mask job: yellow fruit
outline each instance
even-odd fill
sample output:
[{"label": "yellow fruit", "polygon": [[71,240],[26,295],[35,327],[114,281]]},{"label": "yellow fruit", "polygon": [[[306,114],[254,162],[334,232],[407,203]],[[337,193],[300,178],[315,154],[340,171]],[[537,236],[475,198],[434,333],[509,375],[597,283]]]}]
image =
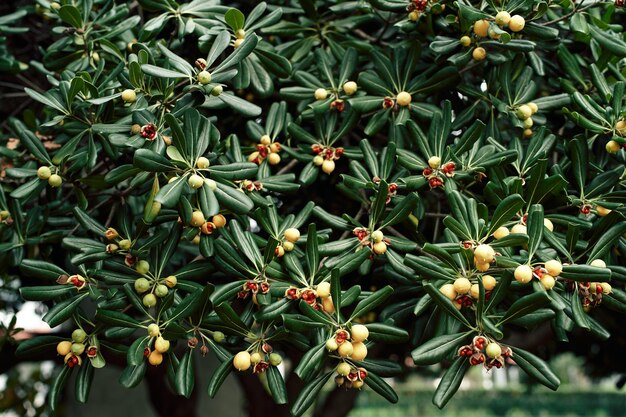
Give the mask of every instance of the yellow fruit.
[{"label": "yellow fruit", "polygon": [[621,136],[626,136],[626,121],[622,120],[620,120],[616,123],[615,127],[616,133]]},{"label": "yellow fruit", "polygon": [[315,99],[318,100],[323,100],[327,98],[328,96],[328,92],[326,89],[322,88],[319,88],[315,90],[314,95]]},{"label": "yellow fruit", "polygon": [[177,282],[177,277],[173,275],[169,275],[164,281],[165,285],[169,288],[172,288],[176,286]]},{"label": "yellow fruit", "polygon": [[268,135],[263,135],[260,140],[260,142],[261,144],[266,146],[270,144],[271,142],[271,137]]},{"label": "yellow fruit", "polygon": [[156,296],[154,294],[150,293],[148,294],[147,294],[143,297],[142,302],[144,306],[150,308],[155,306],[157,302]]},{"label": "yellow fruit", "polygon": [[554,226],[550,219],[544,218],[544,227],[548,229],[551,232],[553,232],[554,228]]},{"label": "yellow fruit", "polygon": [[480,289],[478,284],[473,284],[470,289],[470,293],[471,297],[475,299],[479,299],[480,293]]},{"label": "yellow fruit", "polygon": [[200,169],[205,169],[209,167],[210,166],[210,162],[208,158],[204,157],[199,157],[196,162],[196,167]]},{"label": "yellow fruit", "polygon": [[335,308],[333,303],[332,298],[328,297],[322,299],[322,307],[323,311],[329,314],[333,314],[335,312]]},{"label": "yellow fruit", "polygon": [[550,290],[554,287],[555,283],[555,278],[552,276],[548,274],[544,274],[541,279],[541,282],[543,286],[546,290]]},{"label": "yellow fruit", "polygon": [[489,263],[493,261],[495,256],[495,251],[490,245],[486,244],[480,244],[475,248],[474,253],[475,258],[481,263]]},{"label": "yellow fruit", "polygon": [[128,103],[132,103],[136,101],[136,94],[134,90],[130,89],[126,89],[121,93],[121,97],[124,102]]},{"label": "yellow fruit", "polygon": [[294,243],[298,241],[300,237],[300,233],[298,229],[296,228],[288,228],[284,233],[284,237],[286,240]]},{"label": "yellow fruit", "polygon": [[199,227],[206,222],[206,220],[202,212],[198,210],[197,210],[192,213],[190,224],[195,227]]},{"label": "yellow fruit", "polygon": [[351,327],[351,337],[353,342],[361,342],[365,341],[368,337],[369,336],[369,332],[368,328],[364,325],[358,324],[356,324]]},{"label": "yellow fruit", "polygon": [[418,20],[420,15],[419,12],[418,12],[414,10],[408,14],[408,19],[414,22]]},{"label": "yellow fruit", "polygon": [[150,337],[156,337],[160,335],[160,330],[159,326],[155,323],[153,323],[148,326],[147,331]]},{"label": "yellow fruit", "polygon": [[378,230],[372,232],[370,237],[373,242],[376,243],[380,242],[384,239],[384,235],[382,231]]},{"label": "yellow fruit", "polygon": [[513,32],[519,32],[524,29],[525,23],[525,19],[521,16],[519,15],[515,15],[510,18],[510,20],[508,24],[509,29]]},{"label": "yellow fruit", "polygon": [[322,164],[322,171],[327,174],[329,174],[333,172],[335,168],[335,162],[332,160],[324,160]]},{"label": "yellow fruit", "polygon": [[356,361],[361,361],[367,357],[368,350],[367,349],[366,345],[362,342],[355,342],[357,343],[353,343],[353,351],[350,358]]},{"label": "yellow fruit", "polygon": [[475,61],[481,61],[485,59],[486,59],[487,54],[485,49],[481,47],[476,47],[472,52],[472,56]]},{"label": "yellow fruit", "polygon": [[441,163],[441,158],[437,156],[433,156],[429,158],[428,163],[430,167],[430,168],[435,169],[439,168],[439,167]]},{"label": "yellow fruit", "polygon": [[270,153],[267,159],[269,164],[272,165],[276,165],[280,163],[281,159],[280,155],[279,155],[276,153]]},{"label": "yellow fruit", "polygon": [[457,296],[457,293],[453,284],[444,284],[444,285],[440,287],[439,291],[443,294],[449,299],[451,300],[455,300]]},{"label": "yellow fruit", "polygon": [[62,356],[64,356],[68,355],[71,351],[72,342],[68,341],[62,341],[57,344],[57,353]]},{"label": "yellow fruit", "polygon": [[489,343],[486,347],[485,351],[486,355],[490,358],[496,358],[502,355],[502,350],[499,344],[495,343]]},{"label": "yellow fruit", "polygon": [[487,291],[490,291],[494,289],[497,283],[496,279],[493,276],[489,275],[483,275],[482,280],[484,289]]},{"label": "yellow fruit", "polygon": [[37,177],[40,179],[45,180],[49,179],[52,174],[50,168],[46,166],[41,166],[37,171]]},{"label": "yellow fruit", "polygon": [[244,39],[246,34],[245,30],[242,29],[238,29],[235,33],[236,38],[239,39]]},{"label": "yellow fruit", "polygon": [[617,142],[613,140],[609,140],[605,146],[606,151],[610,153],[616,153],[621,149],[621,145]]},{"label": "yellow fruit", "polygon": [[157,350],[153,351],[149,354],[148,359],[149,364],[156,366],[160,365],[163,361],[163,357],[162,353],[158,352]]},{"label": "yellow fruit", "polygon": [[233,45],[234,49],[238,49],[244,41],[244,39],[240,38],[238,39],[236,39]]},{"label": "yellow fruit", "polygon": [[495,23],[501,27],[507,25],[509,22],[511,18],[510,14],[506,11],[501,11],[496,14],[495,19]]},{"label": "yellow fruit", "polygon": [[612,293],[612,287],[609,283],[605,282],[600,283],[600,286],[601,284],[603,294],[608,294]]},{"label": "yellow fruit", "polygon": [[331,293],[330,294],[331,287],[330,283],[325,281],[317,285],[316,290],[318,297],[323,298],[325,298],[330,297]]},{"label": "yellow fruit", "polygon": [[340,344],[338,349],[337,350],[338,354],[342,357],[347,357],[351,355],[352,355],[354,348],[353,349],[353,344],[349,341],[345,341],[341,344]]},{"label": "yellow fruit", "polygon": [[211,90],[210,94],[213,96],[218,96],[223,92],[223,88],[221,85],[217,85]]},{"label": "yellow fruit", "polygon": [[351,366],[348,364],[344,362],[342,362],[337,366],[336,370],[339,375],[343,376],[347,376],[351,371]]},{"label": "yellow fruit", "polygon": [[490,263],[483,263],[479,262],[474,265],[476,265],[476,269],[481,272],[485,272],[489,270],[490,266]]},{"label": "yellow fruit", "polygon": [[358,380],[356,380],[352,382],[352,388],[355,389],[359,389],[363,387],[364,385],[364,381]]},{"label": "yellow fruit", "polygon": [[528,105],[524,104],[524,105],[519,106],[516,111],[516,113],[517,117],[521,120],[525,120],[529,119],[532,115],[532,110]]},{"label": "yellow fruit", "polygon": [[534,123],[532,118],[530,117],[524,120],[523,119],[523,124],[525,129],[530,129],[533,125]]},{"label": "yellow fruit", "polygon": [[544,267],[547,271],[548,274],[554,277],[556,277],[560,275],[562,271],[563,267],[560,261],[556,260],[550,260],[546,262],[545,261]]},{"label": "yellow fruit", "polygon": [[155,350],[161,353],[164,353],[168,351],[170,347],[170,341],[167,340],[160,336],[159,335],[155,341],[155,342],[154,346]]},{"label": "yellow fruit", "polygon": [[533,134],[533,133],[532,129],[525,129],[523,132],[523,136],[527,138],[532,136]]},{"label": "yellow fruit", "polygon": [[471,38],[468,36],[463,36],[460,38],[460,42],[462,46],[466,47],[470,46],[471,42]]},{"label": "yellow fruit", "polygon": [[261,362],[262,358],[261,354],[257,352],[255,352],[250,355],[250,360],[252,364],[257,364]]},{"label": "yellow fruit", "polygon": [[466,278],[462,277],[455,280],[453,285],[455,290],[457,294],[462,295],[467,294],[470,290],[471,286],[471,282]]},{"label": "yellow fruit", "polygon": [[188,179],[188,183],[191,188],[195,189],[199,188],[203,186],[204,182],[203,178],[200,175],[196,174],[192,174]]},{"label": "yellow fruit", "polygon": [[596,207],[596,211],[598,215],[598,216],[603,217],[609,214],[612,210],[606,208],[598,205]]},{"label": "yellow fruit", "polygon": [[48,183],[51,187],[56,188],[61,186],[62,182],[62,178],[60,175],[56,174],[52,174],[48,179]]},{"label": "yellow fruit", "polygon": [[538,105],[536,103],[532,102],[528,103],[527,102],[527,106],[531,109],[533,115],[534,114],[538,112]]},{"label": "yellow fruit", "polygon": [[317,155],[313,158],[313,164],[317,166],[321,166],[323,164],[324,160],[323,156]]},{"label": "yellow fruit", "polygon": [[494,238],[497,239],[501,239],[509,235],[511,233],[510,232],[507,227],[501,226],[493,233]]},{"label": "yellow fruit", "polygon": [[601,268],[606,268],[606,264],[603,260],[599,259],[595,259],[589,264],[592,266],[598,267]]},{"label": "yellow fruit", "polygon": [[325,346],[328,351],[333,351],[337,350],[339,346],[334,337],[327,340]]},{"label": "yellow fruit", "polygon": [[412,99],[411,95],[407,92],[403,91],[397,94],[396,101],[399,106],[407,107],[405,106],[407,106],[411,103]]},{"label": "yellow fruit", "polygon": [[288,241],[284,241],[286,242],[283,242],[282,246],[285,252],[289,252],[293,251],[295,247],[294,243]]},{"label": "yellow fruit", "polygon": [[352,95],[356,93],[358,87],[355,81],[349,81],[345,83],[344,82],[343,88],[342,86],[344,92],[348,95]]},{"label": "yellow fruit", "polygon": [[256,151],[252,153],[247,157],[248,162],[253,162],[259,158],[259,153],[260,152]]},{"label": "yellow fruit", "polygon": [[201,85],[205,85],[210,83],[212,79],[212,78],[211,74],[207,71],[203,70],[197,74],[197,80]]},{"label": "yellow fruit", "polygon": [[251,356],[249,352],[245,351],[242,351],[237,353],[233,359],[233,365],[236,369],[240,371],[244,371],[250,368],[252,362],[251,361]]},{"label": "yellow fruit", "polygon": [[489,28],[489,23],[488,21],[483,19],[484,20],[479,20],[474,23],[473,27],[473,31],[477,36],[482,37],[487,37]]},{"label": "yellow fruit", "polygon": [[383,254],[387,251],[387,247],[386,243],[382,242],[374,243],[372,248],[374,253],[378,255],[382,255]]},{"label": "yellow fruit", "polygon": [[278,246],[276,247],[276,251],[275,253],[277,257],[281,257],[284,256],[285,252],[285,250],[283,246]]},{"label": "yellow fruit", "polygon": [[513,226],[511,230],[511,233],[518,234],[527,234],[527,228],[525,225],[519,224],[517,224]]},{"label": "yellow fruit", "polygon": [[533,272],[532,268],[528,265],[520,265],[515,269],[514,274],[514,276],[517,281],[523,284],[525,284],[531,281],[533,276]]}]

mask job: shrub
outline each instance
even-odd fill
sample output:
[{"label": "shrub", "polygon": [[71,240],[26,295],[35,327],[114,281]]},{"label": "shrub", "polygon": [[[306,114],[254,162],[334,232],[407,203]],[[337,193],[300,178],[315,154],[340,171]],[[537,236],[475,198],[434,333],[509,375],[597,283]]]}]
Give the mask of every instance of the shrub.
[{"label": "shrub", "polygon": [[[432,401],[441,408],[452,397],[471,365],[492,369],[514,365],[553,390],[560,381],[539,356],[509,342],[511,334],[528,333],[550,322],[553,340],[564,341],[578,328],[601,340],[611,336],[596,310],[626,311],[623,172],[626,135],[624,100],[626,42],[617,18],[622,4],[520,1],[496,7],[489,3],[383,0],[364,2],[303,1],[257,5],[244,11],[209,1],[139,0],[137,4],[107,1],[37,1],[37,20],[49,26],[50,40],[26,69],[8,43],[0,45],[0,69],[27,72],[47,87],[23,89],[38,109],[7,120],[13,136],[1,149],[4,174],[0,195],[3,275],[19,281],[22,298],[47,303],[45,319],[52,328],[65,323],[72,336],[43,335],[20,343],[17,353],[24,357],[57,348],[59,369],[48,398],[53,410],[70,373],[76,373],[75,399],[85,403],[94,374],[118,354],[127,363],[118,380],[127,389],[140,383],[149,366],[167,367],[167,378],[176,394],[191,396],[197,362],[210,351],[221,363],[211,376],[207,394],[214,396],[230,372],[259,374],[277,404],[289,403],[293,416],[304,414],[329,379],[344,388],[371,389],[393,403],[398,396],[383,378],[407,371],[401,359],[408,343],[416,366],[442,364],[446,369]],[[0,18],[0,30],[11,35],[25,11]],[[289,398],[285,378],[303,381]]]}]

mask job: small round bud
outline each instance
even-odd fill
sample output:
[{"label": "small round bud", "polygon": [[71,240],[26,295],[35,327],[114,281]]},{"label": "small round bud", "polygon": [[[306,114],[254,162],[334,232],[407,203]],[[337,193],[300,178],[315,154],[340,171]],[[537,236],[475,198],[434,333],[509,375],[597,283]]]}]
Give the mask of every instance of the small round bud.
[{"label": "small round bud", "polygon": [[141,274],[145,274],[149,272],[150,266],[148,262],[144,260],[140,260],[139,263],[138,261],[135,268],[137,272]]},{"label": "small round bud", "polygon": [[195,189],[199,188],[203,186],[204,182],[203,178],[200,175],[196,174],[192,174],[188,179],[188,183],[191,188]]},{"label": "small round bud", "polygon": [[164,281],[165,285],[169,288],[173,288],[176,286],[177,282],[177,277],[173,275],[169,275]]},{"label": "small round bud", "polygon": [[284,237],[286,240],[294,243],[298,241],[300,237],[300,233],[298,229],[296,228],[288,228],[284,233]]},{"label": "small round bud", "polygon": [[223,88],[221,85],[217,85],[212,89],[210,94],[213,96],[218,96],[223,93]]},{"label": "small round bud", "polygon": [[510,233],[507,227],[501,226],[493,233],[494,238],[497,239],[501,239],[509,235]]},{"label": "small round bud", "polygon": [[277,366],[281,364],[282,362],[282,356],[276,353],[271,353],[269,356],[269,363],[273,366]]},{"label": "small round bud", "polygon": [[160,298],[162,298],[164,297],[168,294],[169,290],[167,286],[162,284],[159,284],[155,289],[155,295]]},{"label": "small round bud", "polygon": [[214,331],[213,334],[213,340],[218,343],[221,343],[225,338],[225,334],[219,331]]},{"label": "small round bud", "polygon": [[599,259],[595,259],[589,264],[592,266],[598,267],[601,268],[606,268],[606,264],[603,260]]}]

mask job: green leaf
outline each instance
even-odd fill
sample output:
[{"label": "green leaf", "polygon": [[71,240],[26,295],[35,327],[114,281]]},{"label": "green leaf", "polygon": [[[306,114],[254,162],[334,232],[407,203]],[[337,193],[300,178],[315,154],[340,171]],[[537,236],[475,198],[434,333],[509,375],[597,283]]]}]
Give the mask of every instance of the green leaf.
[{"label": "green leaf", "polygon": [[55,327],[66,321],[74,312],[82,301],[90,294],[87,291],[80,294],[52,306],[43,317],[43,320],[47,322],[51,327]]},{"label": "green leaf", "polygon": [[132,388],[138,385],[142,381],[146,371],[147,367],[147,361],[142,361],[139,365],[131,366],[127,366],[123,371],[119,378],[119,383],[125,388]]},{"label": "green leaf", "polygon": [[34,357],[44,353],[56,350],[56,345],[60,342],[66,340],[65,338],[54,336],[37,336],[21,341],[17,347],[15,354],[17,358],[25,358]]},{"label": "green leaf", "polygon": [[54,379],[51,386],[48,395],[48,402],[52,411],[55,411],[58,404],[59,400],[63,393],[63,389],[71,372],[71,367],[63,366],[61,370]]},{"label": "green leaf", "polygon": [[214,398],[218,391],[220,387],[234,368],[231,356],[228,360],[224,360],[217,369],[216,369],[211,378],[208,385],[208,394],[210,398]]},{"label": "green leaf", "polygon": [[317,237],[316,227],[313,223],[309,225],[307,235],[306,254],[306,258],[307,272],[310,276],[314,276],[317,272],[320,260],[319,255],[319,251]]},{"label": "green leaf", "polygon": [[284,404],[288,403],[287,390],[284,380],[279,371],[277,367],[270,365],[267,370],[267,377],[269,388],[275,403],[278,404]]},{"label": "green leaf", "polygon": [[522,297],[513,303],[509,308],[503,317],[496,325],[500,325],[523,316],[531,313],[550,304],[551,300],[546,292],[537,292],[532,294]]},{"label": "green leaf", "polygon": [[582,282],[608,282],[611,278],[611,270],[607,268],[602,268],[589,265],[564,265],[561,274],[558,276],[563,279],[572,280]]},{"label": "green leaf", "polygon": [[76,292],[76,288],[71,285],[53,285],[49,286],[24,287],[19,290],[20,294],[25,300],[32,301],[44,301],[51,300],[58,297],[69,294],[71,292]]},{"label": "green leaf", "polygon": [[99,309],[96,314],[96,319],[101,322],[112,326],[127,327],[133,327],[137,328],[142,327],[141,323],[137,320],[130,316],[124,313],[115,311]]},{"label": "green leaf", "polygon": [[529,258],[533,257],[543,239],[544,225],[543,206],[536,204],[531,206],[528,216],[527,226],[527,230],[529,238],[528,248]]},{"label": "green leaf", "polygon": [[394,404],[398,402],[398,397],[396,393],[390,385],[385,382],[382,378],[370,371],[364,381],[367,386],[369,387],[388,401]]},{"label": "green leaf", "polygon": [[534,378],[539,382],[552,390],[556,390],[560,384],[560,380],[543,360],[531,353],[515,347],[511,350],[513,350],[512,358],[520,368],[530,376]]},{"label": "green leaf", "polygon": [[79,368],[78,374],[75,381],[75,396],[77,401],[84,404],[87,403],[94,375],[94,368],[91,364],[91,362],[85,362]]},{"label": "green leaf", "polygon": [[505,198],[499,203],[494,212],[487,235],[493,234],[496,230],[507,222],[521,210],[525,202],[519,194],[514,194]]},{"label": "green leaf", "polygon": [[369,331],[369,335],[368,340],[375,342],[394,343],[402,343],[408,340],[409,336],[408,332],[404,329],[387,324],[383,323],[370,323],[366,325]]},{"label": "green leaf", "polygon": [[194,387],[195,380],[193,356],[193,350],[188,348],[180,362],[175,375],[175,387],[176,393],[185,397],[188,398],[190,397]]},{"label": "green leaf", "polygon": [[174,170],[175,167],[170,160],[159,154],[149,149],[138,149],[134,155],[133,163],[136,167],[149,172],[168,172]]},{"label": "green leaf", "polygon": [[291,407],[291,414],[295,417],[301,416],[315,401],[318,397],[321,390],[333,373],[332,371],[322,375],[305,385]]},{"label": "green leaf", "polygon": [[435,287],[431,284],[425,284],[424,288],[428,295],[429,294],[433,301],[435,301],[447,314],[453,317],[468,327],[472,327],[468,320],[462,314],[453,304],[451,300],[444,295]]},{"label": "green leaf", "polygon": [[393,293],[393,289],[389,284],[373,293],[367,297],[363,299],[358,303],[353,311],[349,321],[362,316],[373,310],[385,302],[385,300]]},{"label": "green leaf", "polygon": [[457,391],[461,384],[464,376],[470,366],[468,358],[463,357],[457,357],[452,364],[449,369],[447,369],[440,382],[435,392],[433,399],[433,404],[442,409]]},{"label": "green leaf", "polygon": [[432,339],[421,345],[412,351],[411,355],[415,364],[419,366],[431,365],[436,364],[447,358],[450,354],[458,349],[470,333],[464,332],[439,336]]},{"label": "green leaf", "polygon": [[236,31],[243,28],[245,23],[245,17],[242,12],[235,8],[230,8],[224,15],[224,19],[227,24],[231,27],[233,31]]}]

